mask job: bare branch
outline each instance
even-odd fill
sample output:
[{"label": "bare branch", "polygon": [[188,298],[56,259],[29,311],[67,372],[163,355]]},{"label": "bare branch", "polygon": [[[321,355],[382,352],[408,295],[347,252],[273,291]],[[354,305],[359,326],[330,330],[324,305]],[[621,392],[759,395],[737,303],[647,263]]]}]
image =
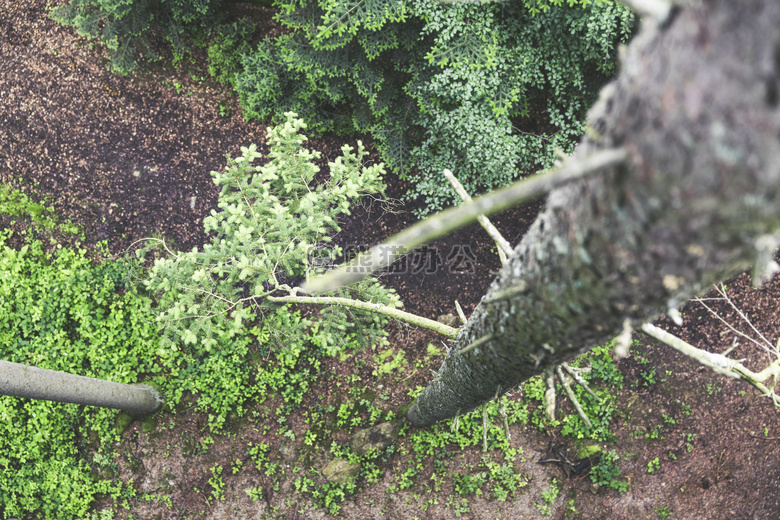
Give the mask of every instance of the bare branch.
[{"label": "bare branch", "polygon": [[581,159],[567,161],[559,168],[539,175],[531,176],[503,188],[480,197],[466,204],[440,212],[404,230],[351,261],[319,277],[308,280],[300,287],[304,292],[314,294],[349,285],[375,272],[385,268],[414,249],[471,223],[481,215],[490,215],[547,193],[557,187],[602,171],[608,167],[627,161],[630,156],[626,150],[619,148],[600,151]]},{"label": "bare branch", "polygon": [[601,402],[602,399],[595,394],[589,387],[586,381],[578,374],[576,370],[564,362],[560,366],[581,386],[592,396]]},{"label": "bare branch", "polygon": [[290,303],[324,305],[339,305],[365,311],[384,315],[434,331],[452,339],[456,337],[458,329],[453,328],[434,320],[432,320],[391,307],[384,305],[359,301],[346,298],[336,297],[306,297],[292,295],[279,297],[268,296],[266,300],[276,303]]},{"label": "bare branch", "polygon": [[545,376],[546,390],[544,394],[545,408],[545,413],[550,421],[555,421],[555,409],[556,401],[555,392],[554,374],[552,370],[545,370]]},{"label": "bare branch", "polygon": [[[762,336],[761,337],[767,343],[763,343],[738,330],[732,325],[725,320],[708,305],[700,298],[696,298],[691,301],[696,301],[703,305],[710,313],[718,319],[736,334],[750,341],[769,353],[770,353],[773,348],[772,344]],[[750,323],[738,308],[737,311],[743,319]],[[724,291],[721,295],[726,296]],[[726,297],[725,299],[730,300]]]},{"label": "bare branch", "polygon": [[[506,262],[506,258],[512,254],[512,246],[502,235],[498,229],[483,215],[479,215],[477,218],[479,222],[485,230],[491,237],[496,242],[501,260],[503,266]],[[472,202],[472,199],[463,186],[450,170],[446,169],[442,172],[450,183],[460,198],[466,203]]]},{"label": "bare branch", "polygon": [[456,310],[461,321],[464,325],[467,321],[467,319],[464,312],[462,308],[457,300],[455,300],[455,304]]},{"label": "bare branch", "polygon": [[593,426],[591,422],[585,413],[570,386],[566,378],[561,369],[560,365],[556,368],[556,372],[560,381],[564,388],[570,401],[571,401],[575,408],[578,414],[586,425],[589,427]]},{"label": "bare branch", "polygon": [[644,323],[641,328],[643,332],[671,347],[690,358],[718,373],[734,379],[741,379],[747,382],[760,391],[762,395],[771,399],[776,406],[780,406],[780,397],[774,391],[774,382],[771,388],[762,383],[771,377],[777,380],[780,375],[780,359],[776,360],[758,374],[751,371],[738,361],[730,359],[720,354],[714,354],[695,347],[681,339],[649,323]]}]

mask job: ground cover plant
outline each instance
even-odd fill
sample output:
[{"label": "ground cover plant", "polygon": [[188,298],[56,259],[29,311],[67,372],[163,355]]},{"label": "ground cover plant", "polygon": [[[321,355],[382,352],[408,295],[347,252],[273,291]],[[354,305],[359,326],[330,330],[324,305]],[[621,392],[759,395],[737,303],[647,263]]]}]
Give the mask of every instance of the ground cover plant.
[{"label": "ground cover plant", "polygon": [[[39,240],[29,239],[18,251],[7,246],[11,231],[5,229],[0,236],[0,356],[4,360],[125,383],[134,383],[159,371],[154,354],[156,338],[149,301],[134,285],[126,283],[127,264],[122,261],[94,265],[82,249],[57,248],[47,253]],[[86,409],[76,405],[24,400],[2,396],[0,400],[0,467],[4,476],[0,481],[0,493],[3,497],[1,512],[7,517],[36,513],[45,518],[84,518],[96,496],[106,494],[118,499],[133,491],[113,478],[112,443],[119,438],[113,422],[118,412],[105,409]],[[95,448],[87,456],[83,450],[88,444]]]},{"label": "ground cover plant", "polygon": [[180,60],[188,37],[196,30],[211,26],[222,4],[222,0],[201,0],[197,2],[182,0],[171,1],[141,0],[128,1],[105,0],[70,0],[67,4],[56,7],[51,11],[51,16],[60,23],[74,26],[80,35],[98,40],[105,46],[111,69],[116,72],[126,74],[135,69],[139,60],[159,59],[157,39],[161,37],[171,45]]},{"label": "ground cover plant", "polygon": [[[473,444],[461,450],[457,443],[446,446],[444,464],[435,466],[436,455],[424,459],[411,487],[384,493],[405,474],[412,451],[408,439],[412,431],[402,432],[393,453],[380,455],[356,481],[355,495],[347,495],[335,516],[310,501],[314,492],[296,492],[293,485],[304,470],[320,489],[327,483],[319,472],[331,456],[328,431],[345,454],[351,432],[382,420],[408,400],[407,389],[426,384],[440,357],[426,355],[429,343],[444,351],[439,338],[410,327],[389,328],[388,346],[346,359],[321,357],[319,373],[298,407],[285,407],[281,394],[249,408],[243,418],[226,420],[225,434],[211,433],[207,416],[186,399],[182,407],[156,418],[157,430],[133,423],[114,446],[113,464],[121,479],[137,490],[125,509],[104,498],[94,503],[94,518],[333,518],[356,519],[393,517],[501,519],[539,511],[560,490],[550,507],[551,518],[605,517],[610,518],[697,518],[703,510],[724,517],[746,510],[759,518],[774,518],[780,510],[773,484],[778,476],[776,441],[777,415],[765,399],[752,399],[750,391],[733,382],[716,379],[667,349],[644,341],[617,365],[625,381],[617,396],[612,430],[616,440],[606,443],[604,465],[590,477],[567,477],[555,463],[538,465],[559,430],[511,425],[511,448],[522,451],[512,464],[525,485],[502,502],[494,498],[489,484],[482,484],[481,420],[474,418]],[[108,237],[111,253],[122,253],[132,241],[157,234],[175,238],[184,250],[203,245],[202,220],[216,204],[217,191],[208,172],[224,168],[223,152],[240,157],[239,147],[264,134],[264,126],[214,112],[208,105],[215,94],[184,73],[177,76],[169,71],[147,77],[112,77],[106,71],[101,48],[90,48],[68,28],[59,27],[46,17],[45,1],[21,0],[0,6],[0,56],[0,89],[9,96],[0,96],[0,160],[2,181],[19,178],[18,185],[37,204],[33,192],[46,197],[60,218],[74,219],[85,231],[88,245]],[[456,298],[468,314],[499,264],[489,239],[473,227],[435,245],[444,257],[454,244],[469,244],[474,250],[475,273],[397,273],[382,280],[400,293],[407,309],[433,318],[452,310]],[[375,207],[358,208],[339,222],[343,230],[336,244],[374,243],[409,224],[409,203],[380,218]],[[729,281],[729,293],[767,338],[778,338],[778,282],[751,291],[748,276]],[[681,309],[685,324],[659,323],[692,343],[719,351],[732,345],[731,333],[696,304]],[[494,221],[509,240],[516,241],[539,208],[530,206],[501,216]],[[265,444],[273,478],[250,462],[246,443]],[[344,142],[329,136],[308,143],[331,160]],[[20,248],[21,218],[1,219],[3,226],[14,229],[13,248]],[[388,195],[399,199],[408,186],[388,175]],[[619,495],[608,483],[626,485],[631,492]],[[240,114],[233,100],[221,99],[234,115]],[[493,462],[507,464],[500,452],[489,452]],[[572,454],[576,444],[569,436],[562,438]],[[364,390],[379,377],[374,396]],[[494,426],[502,428],[503,418],[495,411]],[[310,428],[301,418],[311,410],[311,424]],[[206,56],[198,57],[200,67],[207,71]],[[559,419],[575,412],[563,406]],[[728,307],[716,310],[730,320]],[[90,143],[83,154],[78,142]]]},{"label": "ground cover plant", "polygon": [[[259,167],[252,164],[259,156],[254,145],[243,150],[242,156],[230,161],[225,172],[215,173],[215,182],[223,188],[219,207],[206,222],[207,230],[218,230],[214,241],[201,252],[177,253],[168,258],[156,258],[146,286],[160,295],[154,302],[137,281],[144,271],[136,260],[110,260],[94,266],[83,250],[61,247],[52,239],[53,254],[44,251],[42,242],[32,239],[17,251],[4,245],[11,232],[1,234],[2,267],[0,271],[3,350],[0,354],[7,361],[127,383],[147,379],[164,393],[166,411],[174,413],[185,396],[196,396],[196,408],[208,414],[211,431],[220,431],[229,417],[243,417],[246,402],[279,393],[288,407],[300,405],[312,379],[319,375],[320,358],[382,341],[385,319],[372,315],[363,318],[333,308],[320,319],[305,318],[287,306],[256,301],[253,305],[228,302],[248,283],[256,293],[278,292],[281,282],[303,275],[315,262],[335,258],[339,251],[323,245],[338,227],[335,217],[363,194],[381,190],[381,166],[362,167],[362,146],[355,155],[348,146],[331,165],[328,185],[308,186],[319,169],[310,161],[318,154],[301,148],[303,123],[290,114],[285,125],[269,129],[270,163]],[[48,518],[56,513],[76,518],[84,515],[96,495],[109,493],[116,499],[124,487],[119,481],[93,479],[88,461],[78,456],[78,449],[88,443],[96,450],[91,461],[112,468],[111,442],[119,438],[125,426],[114,429],[115,411],[41,402],[24,403],[15,398],[2,397],[5,451],[0,463],[16,476],[1,483],[4,495],[16,497],[3,505],[6,514],[41,513]],[[19,192],[3,187],[2,209],[16,217],[39,221],[48,211]],[[397,297],[371,280],[356,290],[367,300],[396,306]],[[260,362],[271,355],[272,362]]]},{"label": "ground cover plant", "polygon": [[623,4],[607,2],[549,2],[545,0],[487,4],[448,4],[412,1],[363,3],[310,0],[275,2],[277,22],[285,28],[283,34],[257,42],[255,24],[245,18],[231,20],[219,1],[190,4],[146,2],[113,3],[100,0],[74,0],[51,11],[58,22],[75,26],[81,34],[105,44],[113,70],[126,73],[134,69],[139,56],[160,59],[156,43],[161,38],[173,45],[173,62],[179,62],[195,48],[207,49],[208,74],[237,91],[246,117],[283,122],[285,112],[294,111],[307,122],[311,133],[335,131],[343,135],[371,132],[388,168],[411,181],[408,197],[422,199],[421,216],[456,201],[453,190],[438,181],[443,167],[455,171],[470,193],[480,193],[553,164],[557,150],[569,153],[584,128],[584,115],[602,83],[615,71],[617,45],[627,40],[634,27],[634,15]]},{"label": "ground cover plant", "polygon": [[626,40],[632,29],[633,15],[623,4],[603,2],[521,2],[445,4],[431,1],[365,2],[301,0],[277,3],[279,21],[289,30],[279,37],[261,42],[255,51],[243,55],[243,68],[234,81],[248,117],[279,120],[285,110],[296,110],[316,131],[371,132],[388,167],[411,181],[410,197],[424,199],[420,215],[439,209],[455,200],[454,192],[440,181],[442,168],[454,171],[470,193],[480,193],[552,164],[556,149],[571,152],[574,140],[583,132],[583,117],[601,83],[614,71],[617,44]]}]

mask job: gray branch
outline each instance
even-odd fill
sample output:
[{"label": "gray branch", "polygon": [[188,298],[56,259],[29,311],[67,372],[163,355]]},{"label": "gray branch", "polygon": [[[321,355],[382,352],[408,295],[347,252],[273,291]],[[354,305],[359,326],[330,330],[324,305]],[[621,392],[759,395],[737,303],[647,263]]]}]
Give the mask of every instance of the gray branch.
[{"label": "gray branch", "polygon": [[155,388],[141,384],[132,385],[119,383],[24,365],[0,360],[0,395],[5,395],[31,399],[35,399],[119,409],[135,415],[146,415],[156,412],[162,407],[163,398]]},{"label": "gray branch", "polygon": [[556,188],[628,160],[628,153],[621,149],[610,149],[596,152],[590,156],[565,162],[559,169],[526,178],[513,184],[480,197],[469,203],[442,211],[416,224],[393,236],[383,243],[360,255],[352,261],[323,275],[306,281],[301,287],[302,292],[313,294],[336,289],[355,283],[363,278],[387,267],[416,248],[448,234],[475,221],[481,216],[491,215],[545,194]]}]

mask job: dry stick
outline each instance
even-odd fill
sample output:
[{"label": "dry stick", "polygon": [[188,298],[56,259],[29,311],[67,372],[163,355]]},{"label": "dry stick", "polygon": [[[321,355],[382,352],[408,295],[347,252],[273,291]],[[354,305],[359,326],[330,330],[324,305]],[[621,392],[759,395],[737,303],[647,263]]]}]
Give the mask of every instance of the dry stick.
[{"label": "dry stick", "polygon": [[462,308],[457,300],[455,300],[455,304],[456,310],[461,321],[464,325],[467,321],[467,319],[464,312]]},{"label": "dry stick", "polygon": [[[507,257],[511,255],[513,250],[511,244],[505,239],[497,228],[492,224],[488,218],[480,214],[477,218],[479,222],[485,230],[495,242],[498,248],[501,264],[505,265]],[[472,199],[463,186],[449,169],[444,169],[443,173],[450,183],[460,198],[466,203],[472,202]]]},{"label": "dry stick", "polygon": [[483,452],[487,452],[487,435],[488,425],[487,402],[482,407],[482,412],[483,412],[482,416],[483,436]]},{"label": "dry stick", "polygon": [[585,413],[566,379],[566,378],[561,369],[561,366],[557,366],[556,370],[558,377],[562,384],[570,400],[574,406],[577,412],[587,426],[592,428],[592,424]]},{"label": "dry stick", "polygon": [[776,381],[780,373],[780,359],[776,360],[759,373],[752,372],[739,362],[728,358],[720,354],[714,354],[694,347],[683,340],[649,323],[644,323],[641,328],[643,332],[671,347],[690,358],[720,374],[736,379],[741,379],[747,382],[760,391],[763,396],[770,397],[776,406],[780,406],[780,397],[774,391],[774,384],[771,389],[762,383],[769,378],[774,377]]},{"label": "dry stick", "polygon": [[545,376],[546,390],[544,394],[545,406],[545,413],[550,421],[555,421],[555,406],[556,402],[555,391],[554,375],[552,370],[548,369],[545,372]]},{"label": "dry stick", "polygon": [[291,303],[325,305],[339,305],[388,316],[437,332],[451,339],[456,337],[458,329],[453,328],[434,320],[429,319],[384,305],[337,297],[306,297],[289,295],[280,297],[268,296],[266,300],[276,303]]},{"label": "dry stick", "polygon": [[595,394],[589,387],[587,383],[574,369],[564,362],[560,366],[581,386],[592,396],[601,402],[603,400]]},{"label": "dry stick", "polygon": [[602,171],[607,167],[627,161],[630,157],[626,150],[619,148],[596,152],[582,159],[567,161],[559,169],[527,178],[473,200],[472,202],[440,212],[402,231],[346,264],[315,278],[306,281],[301,287],[302,291],[314,294],[335,289],[352,284],[373,273],[389,266],[396,260],[418,247],[471,223],[481,215],[490,215],[547,193],[557,187]]},{"label": "dry stick", "polygon": [[691,301],[696,301],[705,307],[711,314],[717,318],[736,334],[754,343],[763,349],[768,350],[766,346],[760,342],[744,333],[738,330],[724,319],[718,314],[700,298],[695,298]]},{"label": "dry stick", "polygon": [[508,442],[511,441],[511,435],[509,427],[507,410],[506,403],[506,395],[499,397],[500,401],[499,413],[502,418],[506,436]]},{"label": "dry stick", "polygon": [[[747,324],[757,335],[760,338],[764,341],[765,345],[772,349],[774,348],[773,344],[757,329],[743,312],[736,306],[732,300],[727,294],[724,288],[723,284],[719,285],[721,286],[716,286],[716,289],[729,304],[737,313],[742,320],[747,323]],[[775,349],[774,353],[777,354],[777,350]],[[772,353],[770,349],[768,352]]]}]

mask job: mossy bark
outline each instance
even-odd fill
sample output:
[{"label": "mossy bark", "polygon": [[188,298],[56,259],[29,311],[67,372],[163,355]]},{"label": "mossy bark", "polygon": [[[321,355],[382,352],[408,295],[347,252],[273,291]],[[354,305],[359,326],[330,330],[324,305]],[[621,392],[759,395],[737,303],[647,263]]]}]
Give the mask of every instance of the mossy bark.
[{"label": "mossy bark", "polygon": [[4,361],[0,361],[0,395],[20,397],[119,409],[138,416],[154,413],[162,407],[163,399],[160,393],[149,385],[137,385],[125,384],[50,370]]},{"label": "mossy bark", "polygon": [[780,112],[778,108],[780,64],[780,4],[773,0],[730,1],[716,0],[678,8],[661,27],[648,19],[627,51],[620,74],[603,92],[590,117],[591,131],[571,161],[604,149],[621,148],[630,152],[629,161],[550,193],[547,204],[463,328],[436,378],[409,409],[408,418],[415,426],[423,426],[470,411],[538,374],[620,334],[625,319],[638,326],[751,265],[755,258],[755,240],[780,229]]}]

